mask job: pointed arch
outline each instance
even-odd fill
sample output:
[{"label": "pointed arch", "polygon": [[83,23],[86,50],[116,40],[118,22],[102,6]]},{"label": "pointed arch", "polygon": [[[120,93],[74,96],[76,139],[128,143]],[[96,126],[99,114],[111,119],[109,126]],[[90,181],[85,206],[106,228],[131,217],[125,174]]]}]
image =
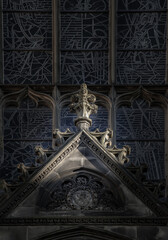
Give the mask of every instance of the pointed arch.
[{"label": "pointed arch", "polygon": [[40,212],[46,213],[46,211],[62,216],[66,210],[67,217],[73,213],[74,215],[81,216],[81,213],[89,215],[95,215],[101,212],[106,216],[108,216],[112,214],[117,215],[125,211],[125,196],[122,190],[118,184],[114,181],[101,173],[97,171],[87,168],[82,167],[77,169],[66,170],[62,172],[52,176],[52,178],[41,186],[36,202]]},{"label": "pointed arch", "polygon": [[44,105],[48,107],[53,110],[55,106],[55,104],[54,100],[50,95],[43,93],[41,93],[30,88],[31,87],[25,87],[27,88],[22,88],[21,90],[4,95],[3,92],[0,95],[1,96],[0,101],[0,105],[4,107],[12,105],[13,106],[18,106],[19,104],[24,98],[29,97],[35,102],[37,106],[40,105]]},{"label": "pointed arch", "polygon": [[104,230],[100,230],[100,228],[95,228],[83,226],[78,226],[80,227],[71,228],[53,232],[48,234],[45,234],[39,237],[34,239],[35,240],[72,240],[70,239],[77,240],[78,238],[79,237],[85,237],[85,240],[126,240],[133,240],[133,239],[123,235],[112,232],[109,232]]},{"label": "pointed arch", "polygon": [[141,98],[148,102],[150,104],[148,105],[158,106],[163,108],[166,109],[168,105],[168,99],[162,95],[160,94],[149,91],[142,86],[141,86],[136,89],[136,90],[126,93],[120,95],[116,98],[115,103],[115,109],[119,108],[121,106],[128,105],[126,106],[131,106],[131,105],[136,99]]}]

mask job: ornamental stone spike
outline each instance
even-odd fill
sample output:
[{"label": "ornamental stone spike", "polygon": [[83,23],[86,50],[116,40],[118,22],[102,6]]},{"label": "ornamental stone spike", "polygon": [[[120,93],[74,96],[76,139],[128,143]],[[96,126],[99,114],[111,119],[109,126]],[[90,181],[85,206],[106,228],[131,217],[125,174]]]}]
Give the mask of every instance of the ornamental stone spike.
[{"label": "ornamental stone spike", "polygon": [[80,90],[75,94],[71,96],[71,102],[73,102],[69,105],[70,109],[71,112],[75,112],[77,114],[77,118],[75,120],[75,125],[76,125],[78,129],[83,130],[83,129],[88,130],[91,125],[92,125],[92,121],[89,117],[91,114],[96,113],[97,113],[98,106],[94,104],[96,100],[96,98],[93,94],[89,94],[88,92],[87,85],[83,83],[81,86]]}]

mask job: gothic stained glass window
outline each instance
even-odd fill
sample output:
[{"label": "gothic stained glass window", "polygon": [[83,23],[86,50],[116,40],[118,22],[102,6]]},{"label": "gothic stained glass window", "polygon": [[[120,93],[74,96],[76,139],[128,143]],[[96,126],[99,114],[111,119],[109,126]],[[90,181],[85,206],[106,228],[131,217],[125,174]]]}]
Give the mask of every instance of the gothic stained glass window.
[{"label": "gothic stained glass window", "polygon": [[[36,145],[40,145],[46,148],[51,147],[52,143],[52,111],[48,108],[43,106],[37,107],[34,102],[30,99],[26,98],[21,104],[18,108],[14,107],[8,107],[4,109],[4,117],[3,115],[4,123],[4,161],[1,167],[1,175],[3,171],[3,177],[11,180],[14,174],[17,172],[16,169],[17,164],[22,163],[30,166],[34,163],[35,159],[34,148]],[[8,168],[12,170],[10,172]]]},{"label": "gothic stained glass window", "polygon": [[166,47],[166,9],[167,7],[166,0],[160,1],[161,0],[148,1],[138,0],[140,1],[134,0],[130,1],[126,0],[117,0],[117,29],[116,34],[117,55],[116,76],[116,84],[153,84],[160,85],[165,83]]},{"label": "gothic stained glass window", "polygon": [[3,18],[4,46],[4,84],[52,84],[52,11],[51,13],[52,0],[47,1],[31,0],[20,1],[4,0],[3,3]]},{"label": "gothic stained glass window", "polygon": [[139,99],[134,102],[131,108],[127,107],[122,107],[118,109],[116,119],[117,117],[117,126],[116,130],[117,138],[117,146],[122,146],[126,144],[131,147],[131,154],[129,157],[133,164],[138,165],[141,163],[147,163],[148,167],[148,171],[147,175],[149,179],[164,179],[164,111],[162,108],[154,107],[150,108],[148,104],[143,100]]},{"label": "gothic stained glass window", "polygon": [[[116,0],[117,12],[116,30],[117,35],[116,44],[117,49],[116,60],[116,84],[163,84],[165,80],[165,66],[166,58],[165,54],[166,30],[166,11],[167,5],[166,0]],[[95,85],[102,84],[108,84],[109,48],[108,30],[109,26],[109,0],[59,0],[60,42],[60,84],[81,84],[82,82]],[[4,84],[52,84],[52,0],[21,0],[17,1],[9,0],[3,0],[4,64]],[[42,131],[36,127],[37,134],[33,135],[35,132],[28,130],[24,132],[20,130],[26,128],[33,129],[37,126],[39,121],[50,121],[51,113],[44,109],[43,116],[38,118],[38,108],[35,116],[34,125],[24,119],[32,119],[31,112],[27,113],[22,110],[7,108],[4,113],[5,125],[5,164],[10,168],[14,168],[10,163],[10,156],[15,159],[13,163],[22,162],[29,163],[35,145],[40,144],[46,147],[51,146],[51,138],[43,135],[45,131],[43,124],[41,127]],[[135,112],[136,107],[132,109],[124,108],[118,110],[117,117],[117,143],[122,146],[126,143],[132,147],[131,160],[137,163],[147,161],[150,169],[149,174],[149,178],[162,178],[164,175],[163,165],[164,153],[164,149],[163,145],[164,137],[158,136],[154,130],[154,139],[149,137],[151,133],[144,131],[142,140],[142,135],[136,135],[136,139],[131,135],[122,135],[120,128],[123,132],[128,126],[125,116],[132,116],[130,111]],[[97,128],[103,132],[108,126],[108,112],[106,108],[99,106],[98,114],[91,116],[94,125],[90,128],[91,132]],[[62,107],[60,120],[61,124],[61,131],[65,131],[68,126],[72,131],[76,131],[73,121],[75,117],[66,107]],[[158,117],[156,122],[160,124],[160,130],[163,134],[163,118]],[[141,110],[149,117],[149,112],[154,110],[147,111],[148,108],[141,104]],[[132,134],[136,132],[134,121],[141,121],[131,119],[133,127],[130,131]],[[13,116],[13,120],[9,123],[10,116]],[[159,116],[163,116],[162,110]]]},{"label": "gothic stained glass window", "polygon": [[26,84],[44,84],[51,83],[52,75],[51,76],[52,68],[51,53],[44,51],[36,51],[29,51],[29,53],[26,51],[5,51],[4,54],[4,64],[5,68],[4,72],[5,76],[5,84],[19,84],[17,83]]},{"label": "gothic stained glass window", "polygon": [[84,82],[88,84],[108,84],[108,0],[101,0],[95,1],[91,0],[87,1],[67,0],[60,0],[60,8],[61,30],[60,42],[61,50],[60,54],[61,58],[61,84],[80,84]]}]

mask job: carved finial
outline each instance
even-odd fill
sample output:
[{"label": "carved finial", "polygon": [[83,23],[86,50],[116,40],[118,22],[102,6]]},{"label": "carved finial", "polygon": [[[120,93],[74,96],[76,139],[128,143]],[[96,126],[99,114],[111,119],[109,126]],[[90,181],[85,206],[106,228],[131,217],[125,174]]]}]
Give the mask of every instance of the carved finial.
[{"label": "carved finial", "polygon": [[69,105],[71,112],[75,112],[77,115],[77,119],[75,119],[75,125],[80,129],[84,129],[88,130],[92,123],[92,121],[89,117],[91,114],[96,113],[97,113],[98,106],[94,104],[96,100],[96,98],[93,94],[89,94],[88,91],[87,86],[86,84],[82,84],[80,89],[78,93],[73,95],[72,94],[71,101],[70,107]]}]

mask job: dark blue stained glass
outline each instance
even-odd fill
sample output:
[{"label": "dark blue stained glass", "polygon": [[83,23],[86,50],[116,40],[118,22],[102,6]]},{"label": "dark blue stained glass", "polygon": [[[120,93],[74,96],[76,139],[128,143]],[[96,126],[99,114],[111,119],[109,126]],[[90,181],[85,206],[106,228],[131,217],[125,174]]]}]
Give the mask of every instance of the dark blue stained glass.
[{"label": "dark blue stained glass", "polygon": [[117,141],[117,147],[122,148],[124,144],[125,145],[129,145],[131,148],[131,153],[128,157],[132,163],[136,165],[140,165],[140,163],[146,163],[148,167],[148,171],[146,175],[148,180],[149,179],[155,180],[158,179],[163,179],[165,178],[164,165],[164,143],[159,141],[155,142],[147,141]]},{"label": "dark blue stained glass", "polygon": [[107,11],[108,9],[108,0],[86,0],[88,1],[84,0],[60,0],[61,11],[79,11],[77,12],[84,11],[88,11],[86,12],[93,11]]},{"label": "dark blue stained glass", "polygon": [[52,137],[52,113],[49,109],[41,108],[37,108],[29,110],[25,109],[15,109],[6,108],[4,112],[4,138],[7,139],[33,139],[31,140],[40,139],[51,139]]},{"label": "dark blue stained glass", "polygon": [[87,84],[108,84],[108,16],[108,9],[109,9],[107,0],[101,0],[95,1],[91,0],[85,1],[82,0],[78,1],[74,0],[72,1],[66,0],[64,1],[60,0],[61,10],[61,27],[60,25],[61,33],[60,43],[61,47],[61,72],[61,78],[60,80],[62,84],[80,84],[84,82]]},{"label": "dark blue stained glass", "polygon": [[154,107],[150,108],[148,103],[144,100],[138,98],[132,105],[132,107],[122,107],[117,110],[116,119],[116,131],[117,147],[121,147],[124,145],[129,145],[131,148],[131,153],[129,157],[132,163],[138,165],[141,163],[147,163],[148,167],[148,173],[147,175],[149,179],[160,179],[164,178],[164,124],[165,126],[164,119],[164,110],[158,107]]},{"label": "dark blue stained glass", "polygon": [[48,148],[52,146],[52,110],[44,106],[37,106],[36,102],[29,98],[25,98],[19,105],[18,107],[8,107],[4,109],[4,117],[3,115],[4,123],[4,161],[1,166],[0,174],[7,179],[11,179],[17,176],[18,172],[16,167],[19,163],[23,163],[28,166],[30,166],[35,163],[35,159],[36,157],[34,151],[34,146],[40,145],[44,147],[44,148]]},{"label": "dark blue stained glass", "polygon": [[66,131],[67,127],[68,128],[73,132],[76,132],[76,129],[74,121],[77,117],[78,116],[74,113],[71,113],[69,109],[69,106],[64,106],[61,110],[60,125],[61,125],[60,128],[62,132]]},{"label": "dark blue stained glass", "polygon": [[[52,49],[52,0],[47,0],[3,0],[3,25],[4,39],[3,37],[4,45],[4,84],[52,84],[52,53],[48,51]],[[33,50],[38,50],[36,52]]]},{"label": "dark blue stained glass", "polygon": [[4,48],[7,49],[51,49],[52,45],[52,15],[47,13],[48,14],[34,13],[21,13],[15,12],[17,13],[4,13],[3,15],[4,33]]},{"label": "dark blue stained glass", "polygon": [[154,12],[152,13],[126,13],[118,14],[117,23],[117,48],[126,50],[127,49],[153,49],[151,50],[157,49],[161,49],[165,48],[166,44],[166,13],[162,13]]},{"label": "dark blue stained glass", "polygon": [[36,157],[34,151],[35,146],[40,145],[46,149],[51,147],[52,146],[52,142],[50,141],[31,141],[33,142],[25,141],[20,141],[14,140],[16,141],[9,140],[11,141],[5,141],[4,144],[5,145],[4,150],[4,161],[0,169],[0,178],[4,178],[8,180],[13,180],[11,179],[19,180],[16,178],[18,174],[17,167],[17,166],[19,163],[23,163],[27,166],[33,166],[31,165],[35,164],[35,159]]},{"label": "dark blue stained glass", "polygon": [[90,127],[90,131],[93,131],[98,128],[99,130],[103,132],[104,131],[108,128],[108,112],[107,108],[104,107],[99,105],[98,108],[97,114],[93,114],[89,117],[92,119],[92,126]]},{"label": "dark blue stained glass", "polygon": [[[29,109],[36,108],[37,107],[37,103],[32,99],[28,97],[24,98],[20,103],[19,101],[19,108],[22,109],[26,109],[31,110]],[[49,109],[44,106],[41,106],[45,109]]]},{"label": "dark blue stained glass", "polygon": [[134,106],[130,108],[128,107],[122,107],[117,110],[116,119],[116,135],[117,139],[124,140],[128,139],[131,140],[137,140],[135,139],[144,140],[163,140],[164,138],[164,110],[160,108],[149,108],[143,100],[139,101],[141,100],[135,102]]},{"label": "dark blue stained glass", "polygon": [[107,49],[108,45],[108,14],[104,13],[73,13],[69,14],[62,14],[61,21],[61,48],[65,50],[66,49],[74,50],[75,49],[79,50],[86,49]]},{"label": "dark blue stained glass", "polygon": [[166,56],[166,52],[164,51],[118,51],[117,54],[117,59],[116,72],[117,70],[116,78],[116,82],[119,84],[152,84],[150,85],[156,84],[161,85],[165,83],[165,76]]},{"label": "dark blue stained glass", "polygon": [[117,52],[116,75],[116,84],[138,84],[161,85],[165,83],[166,52],[165,51],[166,46],[167,24],[167,15],[166,11],[167,7],[167,0],[146,0],[148,1],[140,0],[117,0],[117,21],[116,36]]},{"label": "dark blue stained glass", "polygon": [[4,54],[4,83],[7,84],[52,84],[52,55],[50,52],[38,51],[5,51]]},{"label": "dark blue stained glass", "polygon": [[46,10],[44,11],[48,10],[52,10],[52,0],[3,0],[3,9],[18,10]]},{"label": "dark blue stained glass", "polygon": [[148,10],[154,11],[155,10],[166,9],[167,4],[167,0],[130,0],[132,1],[124,0],[117,0],[117,10],[123,10],[127,11],[134,10],[138,11],[137,10],[141,11]]},{"label": "dark blue stained glass", "polygon": [[108,84],[108,53],[104,51],[88,51],[86,52],[62,52],[61,59],[61,83],[64,84],[80,84],[84,82],[87,84]]}]

